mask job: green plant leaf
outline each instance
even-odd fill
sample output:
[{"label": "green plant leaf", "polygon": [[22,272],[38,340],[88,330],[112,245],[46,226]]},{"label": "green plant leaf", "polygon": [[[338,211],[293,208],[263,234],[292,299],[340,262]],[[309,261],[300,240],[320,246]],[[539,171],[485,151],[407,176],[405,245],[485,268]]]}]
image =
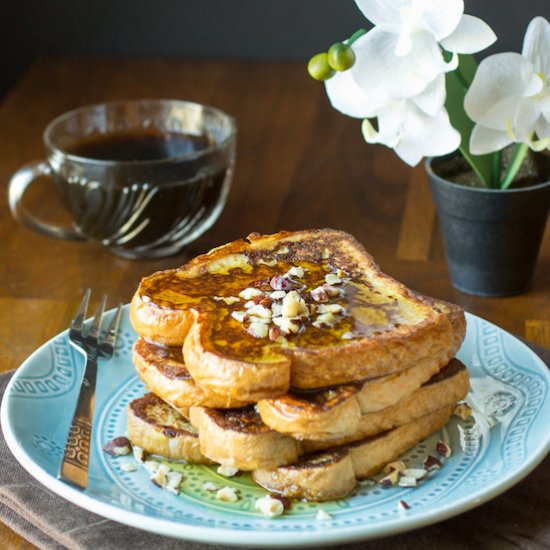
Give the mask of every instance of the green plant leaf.
[{"label": "green plant leaf", "polygon": [[495,154],[475,155],[470,152],[469,145],[470,137],[475,123],[469,118],[464,109],[464,98],[475,74],[477,64],[473,55],[459,55],[459,65],[457,69],[446,74],[446,80],[447,96],[445,105],[449,114],[451,124],[461,133],[461,143],[459,149],[465,159],[480,178],[485,187],[498,187],[500,176],[500,165],[499,158],[495,158]]}]

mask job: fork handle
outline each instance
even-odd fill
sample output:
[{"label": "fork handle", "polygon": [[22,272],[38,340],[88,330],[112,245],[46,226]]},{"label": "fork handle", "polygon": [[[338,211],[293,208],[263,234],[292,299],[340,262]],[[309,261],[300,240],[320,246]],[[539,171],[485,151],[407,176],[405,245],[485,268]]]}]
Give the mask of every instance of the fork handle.
[{"label": "fork handle", "polygon": [[85,368],[76,407],[70,428],[58,477],[83,489],[87,486],[92,427],[97,370],[97,358],[95,354],[87,353]]}]

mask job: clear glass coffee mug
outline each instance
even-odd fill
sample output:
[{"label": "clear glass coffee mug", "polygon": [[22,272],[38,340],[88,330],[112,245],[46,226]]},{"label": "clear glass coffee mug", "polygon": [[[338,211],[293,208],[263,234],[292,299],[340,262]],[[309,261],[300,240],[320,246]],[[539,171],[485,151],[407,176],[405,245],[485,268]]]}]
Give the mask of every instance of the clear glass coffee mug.
[{"label": "clear glass coffee mug", "polygon": [[[225,204],[233,176],[236,148],[236,124],[233,118],[217,109],[191,102],[168,100],[137,100],[113,102],[84,107],[62,115],[49,124],[43,136],[48,160],[27,164],[11,178],[8,192],[11,211],[16,219],[31,229],[45,235],[63,239],[96,241],[118,256],[129,258],[152,258],[175,254],[211,227],[220,215]],[[52,178],[58,194],[72,218],[73,227],[60,227],[42,221],[25,208],[22,200],[29,185],[38,178],[46,175]]]}]

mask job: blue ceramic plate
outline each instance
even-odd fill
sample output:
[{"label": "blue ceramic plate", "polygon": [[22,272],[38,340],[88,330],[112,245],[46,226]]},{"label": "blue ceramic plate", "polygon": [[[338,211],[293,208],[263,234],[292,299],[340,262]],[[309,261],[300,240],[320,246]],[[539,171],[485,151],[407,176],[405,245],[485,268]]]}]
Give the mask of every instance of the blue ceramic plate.
[{"label": "blue ceramic plate", "polygon": [[[83,492],[57,480],[57,474],[83,367],[83,359],[69,346],[66,331],[43,345],[23,364],[11,380],[2,403],[1,422],[8,445],[17,459],[34,477],[67,500],[107,518],[156,533],[210,543],[277,547],[342,543],[394,534],[440,521],[477,506],[501,493],[522,479],[545,457],[550,447],[549,370],[533,352],[516,338],[482,319],[469,314],[467,336],[458,356],[471,369],[472,391],[468,399],[477,409],[476,421],[462,421],[455,417],[442,430],[407,453],[405,460],[411,466],[419,466],[426,454],[433,453],[438,438],[449,442],[454,452],[442,468],[415,488],[360,486],[347,499],[321,504],[298,502],[283,517],[264,519],[254,508],[255,499],[266,494],[243,474],[230,479],[221,478],[212,467],[180,465],[185,480],[182,492],[176,496],[151,484],[145,468],[126,473],[122,465],[133,461],[132,456],[111,458],[100,449],[105,442],[125,433],[125,409],[128,402],[144,392],[143,384],[136,378],[130,357],[134,336],[126,306],[115,356],[111,361],[101,364],[98,381],[89,487]],[[235,486],[241,497],[236,503],[221,502],[202,487],[206,480],[221,486]],[[315,519],[319,508],[324,510],[333,518],[325,522]],[[404,511],[397,506],[401,499],[411,508]]]}]

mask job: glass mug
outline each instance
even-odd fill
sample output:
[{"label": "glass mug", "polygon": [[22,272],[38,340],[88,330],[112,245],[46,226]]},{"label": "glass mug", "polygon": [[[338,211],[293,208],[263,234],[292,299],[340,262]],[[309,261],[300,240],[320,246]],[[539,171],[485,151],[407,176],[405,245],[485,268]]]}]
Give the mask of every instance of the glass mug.
[{"label": "glass mug", "polygon": [[[221,213],[227,198],[234,169],[236,146],[236,124],[233,118],[217,109],[192,102],[167,100],[132,100],[112,102],[79,108],[60,116],[50,123],[44,132],[43,139],[47,152],[47,161],[28,163],[11,178],[8,192],[11,211],[16,219],[31,229],[45,235],[64,239],[96,241],[117,255],[128,258],[152,258],[175,254],[211,227]],[[42,221],[25,208],[22,200],[28,186],[39,177],[45,175],[52,178],[58,194],[72,218],[73,227],[60,227]]]}]

